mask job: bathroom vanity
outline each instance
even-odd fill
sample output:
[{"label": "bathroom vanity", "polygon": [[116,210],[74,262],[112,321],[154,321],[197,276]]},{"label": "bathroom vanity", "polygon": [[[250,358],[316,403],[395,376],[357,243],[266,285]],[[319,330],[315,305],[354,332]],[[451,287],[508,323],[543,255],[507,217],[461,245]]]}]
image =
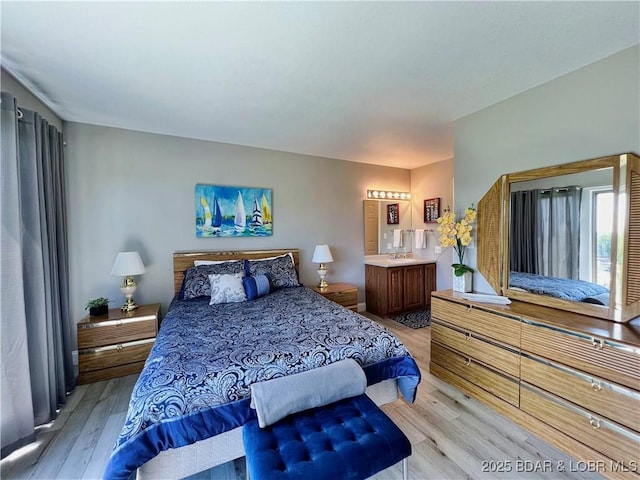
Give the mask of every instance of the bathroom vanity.
[{"label": "bathroom vanity", "polygon": [[430,306],[431,302],[431,293],[436,287],[436,264],[434,260],[419,258],[392,258],[386,255],[365,256],[365,291],[367,312],[383,317],[420,309]]}]

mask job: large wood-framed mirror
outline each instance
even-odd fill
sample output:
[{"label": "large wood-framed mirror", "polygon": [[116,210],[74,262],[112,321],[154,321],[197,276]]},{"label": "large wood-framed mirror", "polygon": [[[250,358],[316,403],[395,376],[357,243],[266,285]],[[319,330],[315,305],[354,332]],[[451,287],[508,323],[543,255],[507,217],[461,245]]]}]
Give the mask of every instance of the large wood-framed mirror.
[{"label": "large wood-framed mirror", "polygon": [[497,293],[515,299],[619,322],[626,322],[640,315],[640,159],[636,154],[627,153],[502,175],[478,204],[478,254],[477,267]]}]

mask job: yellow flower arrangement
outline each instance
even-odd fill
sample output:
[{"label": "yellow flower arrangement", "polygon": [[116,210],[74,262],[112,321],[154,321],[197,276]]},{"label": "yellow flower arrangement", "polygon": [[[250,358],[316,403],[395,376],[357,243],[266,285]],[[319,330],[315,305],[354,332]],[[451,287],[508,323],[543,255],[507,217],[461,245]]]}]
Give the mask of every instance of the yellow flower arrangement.
[{"label": "yellow flower arrangement", "polygon": [[443,215],[437,219],[438,226],[437,231],[440,235],[439,242],[444,247],[452,246],[459,258],[459,263],[452,264],[455,276],[461,276],[466,272],[474,272],[474,270],[463,263],[465,251],[466,247],[471,243],[472,237],[471,238],[472,224],[476,220],[477,213],[473,204],[465,210],[464,216],[460,221],[456,222],[455,215],[448,206],[444,211]]}]

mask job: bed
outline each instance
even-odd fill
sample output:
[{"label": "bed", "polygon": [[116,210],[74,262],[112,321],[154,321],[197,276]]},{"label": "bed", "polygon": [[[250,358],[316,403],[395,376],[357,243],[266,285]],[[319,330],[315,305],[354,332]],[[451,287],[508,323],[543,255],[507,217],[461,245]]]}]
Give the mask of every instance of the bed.
[{"label": "bed", "polygon": [[[177,478],[184,477],[243,456],[241,425],[255,417],[255,410],[250,408],[250,387],[252,383],[306,371],[348,358],[354,359],[362,366],[367,378],[367,394],[380,404],[396,400],[399,390],[408,401],[413,401],[420,376],[417,364],[397,337],[378,324],[329,300],[297,282],[298,250],[281,250],[195,253],[174,253],[174,298],[162,322],[156,341],[134,388],[125,423],[106,470],[104,478],[125,479],[135,472],[138,478]],[[240,277],[249,299],[219,302],[211,305],[221,292],[230,300],[238,289],[236,277]],[[267,294],[255,288],[262,277],[267,277],[271,286]],[[217,281],[233,282],[234,288],[217,288]],[[194,268],[194,262],[219,262]],[[196,296],[209,286],[209,295]],[[209,282],[203,281],[202,273],[212,276]]]},{"label": "bed", "polygon": [[608,306],[609,302],[609,291],[606,287],[586,281],[580,280],[558,278],[529,273],[511,271],[509,274],[509,289],[519,289],[531,293],[550,296],[565,300],[589,303]]}]

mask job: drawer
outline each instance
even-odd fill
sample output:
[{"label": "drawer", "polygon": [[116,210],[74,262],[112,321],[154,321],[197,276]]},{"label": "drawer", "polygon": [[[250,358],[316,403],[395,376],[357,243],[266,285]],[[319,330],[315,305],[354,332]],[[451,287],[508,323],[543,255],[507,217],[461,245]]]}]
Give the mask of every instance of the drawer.
[{"label": "drawer", "polygon": [[638,464],[640,460],[640,435],[613,422],[604,419],[588,411],[566,402],[554,396],[527,384],[523,383],[521,389],[520,408],[524,411],[614,460],[628,464]]},{"label": "drawer", "polygon": [[350,289],[342,291],[325,294],[326,298],[332,301],[348,308],[356,306],[357,308],[357,290]]},{"label": "drawer", "polygon": [[521,412],[517,408],[485,390],[484,389],[435,363],[430,362],[429,367],[430,374],[451,385],[457,388],[469,396],[477,400],[500,413],[510,418],[513,418],[514,411]]},{"label": "drawer", "polygon": [[624,385],[633,389],[640,390],[640,349],[577,333],[558,329],[528,321],[522,321],[522,350],[547,358],[555,362],[564,364],[605,379]]},{"label": "drawer", "polygon": [[79,350],[88,348],[127,342],[147,338],[155,337],[157,332],[157,318],[154,314],[126,319],[108,320],[101,322],[89,323],[85,324],[79,323],[77,334]]},{"label": "drawer", "polygon": [[117,366],[141,361],[145,361],[156,339],[152,338],[132,342],[89,349],[79,351],[79,368],[80,372],[84,372]]},{"label": "drawer", "polygon": [[480,361],[489,366],[507,373],[515,377],[519,377],[520,371],[520,358],[519,353],[486,341],[480,337],[469,332],[462,331],[446,326],[440,322],[434,320],[432,323],[431,339],[442,345],[457,351],[464,355]]},{"label": "drawer", "polygon": [[434,297],[432,301],[431,309],[433,317],[448,323],[479,334],[496,339],[501,342],[518,347],[520,346],[520,319],[507,316],[484,310],[475,306],[459,304]]},{"label": "drawer", "polygon": [[517,407],[519,404],[519,384],[517,380],[507,376],[479,363],[475,360],[455,352],[436,343],[431,342],[431,362],[449,370],[463,378]]},{"label": "drawer", "polygon": [[640,392],[588,375],[548,361],[523,355],[521,362],[521,377],[523,381],[534,385],[605,417],[640,432]]},{"label": "drawer", "polygon": [[114,378],[121,377],[138,373],[141,371],[145,363],[144,361],[135,362],[127,364],[103,369],[80,372],[78,378],[78,384],[84,384],[107,380]]}]

